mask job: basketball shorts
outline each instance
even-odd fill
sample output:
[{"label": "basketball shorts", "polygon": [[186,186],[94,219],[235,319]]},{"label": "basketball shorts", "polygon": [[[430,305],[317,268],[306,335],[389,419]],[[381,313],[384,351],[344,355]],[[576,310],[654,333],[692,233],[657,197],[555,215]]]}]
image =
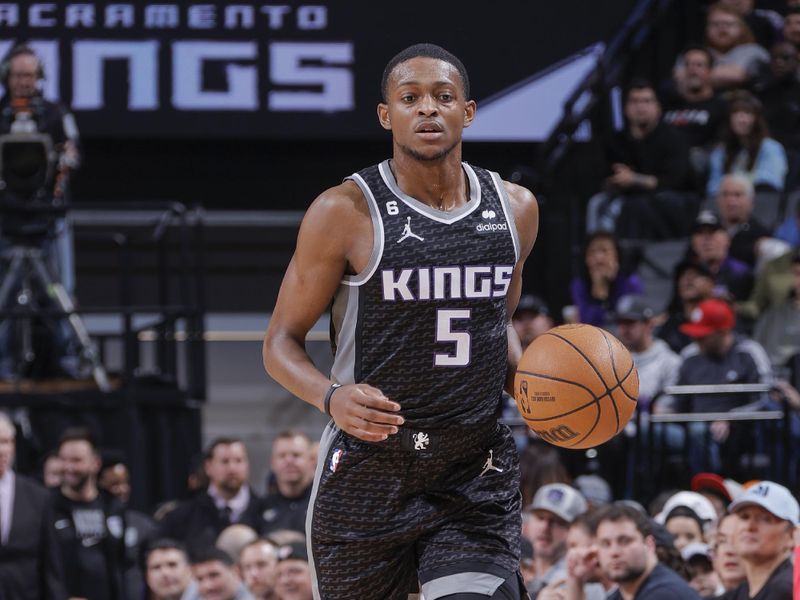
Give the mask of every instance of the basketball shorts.
[{"label": "basketball shorts", "polygon": [[425,600],[466,592],[489,597],[518,570],[521,527],[518,459],[512,434],[506,426],[493,423],[482,428],[418,431],[404,427],[387,441],[379,444],[364,442],[340,431],[332,421],[324,431],[306,523],[315,600],[404,600],[421,588]]}]

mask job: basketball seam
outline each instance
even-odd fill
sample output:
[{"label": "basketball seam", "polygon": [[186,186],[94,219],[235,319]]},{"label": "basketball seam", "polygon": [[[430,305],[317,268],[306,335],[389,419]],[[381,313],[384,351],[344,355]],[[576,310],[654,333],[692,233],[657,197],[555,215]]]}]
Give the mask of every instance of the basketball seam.
[{"label": "basketball seam", "polygon": [[[616,370],[616,363],[612,346],[610,341],[604,331],[600,330],[601,335],[606,343],[611,363],[613,375],[617,381],[617,386],[621,388],[621,382],[618,374]],[[620,427],[619,411],[612,393],[608,393],[608,396],[611,401],[615,414],[616,423],[615,434],[619,433]]]},{"label": "basketball seam", "polygon": [[601,383],[606,389],[607,394],[609,387],[598,370],[586,354],[570,340],[558,334],[550,332],[546,332],[544,335],[556,337],[556,338],[561,340],[568,345],[578,353],[592,369],[594,371]]}]

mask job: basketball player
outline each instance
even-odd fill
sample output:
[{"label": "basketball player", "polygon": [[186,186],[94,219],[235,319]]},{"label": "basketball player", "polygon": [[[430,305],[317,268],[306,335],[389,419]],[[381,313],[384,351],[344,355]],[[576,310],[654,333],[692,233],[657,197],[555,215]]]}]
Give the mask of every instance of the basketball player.
[{"label": "basketball player", "polygon": [[[510,319],[519,297],[523,262],[533,246],[538,225],[538,208],[531,192],[461,160],[462,131],[476,117],[466,70],[459,59],[438,46],[422,44],[405,49],[388,63],[382,81],[383,101],[377,108],[379,123],[393,135],[393,159],[360,171],[318,197],[306,213],[264,342],[264,363],[270,375],[297,396],[332,416],[323,434],[307,522],[315,598],[333,600],[361,598],[404,599],[421,588],[426,600],[518,599],[525,596],[518,573],[521,522],[518,466],[512,435],[494,420],[502,390],[521,353]],[[335,358],[330,379],[316,369],[303,348],[306,334],[331,302]]]}]

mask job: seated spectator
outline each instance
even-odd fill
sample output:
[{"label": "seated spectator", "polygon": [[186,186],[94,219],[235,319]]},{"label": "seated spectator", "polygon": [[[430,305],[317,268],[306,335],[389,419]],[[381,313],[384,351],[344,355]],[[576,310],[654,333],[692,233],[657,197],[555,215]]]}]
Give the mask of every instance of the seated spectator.
[{"label": "seated spectator", "polygon": [[277,576],[277,546],[265,538],[260,538],[249,543],[242,549],[239,557],[238,566],[246,586],[257,600],[278,600],[278,595],[275,589]]},{"label": "seated spectator", "polygon": [[781,143],[785,148],[800,152],[800,80],[798,76],[798,49],[788,41],[782,41],[772,46],[769,68],[754,84],[754,89],[763,103],[765,117],[770,131],[775,139]]},{"label": "seated spectator", "polygon": [[690,573],[689,584],[702,598],[713,598],[723,594],[725,590],[721,583],[717,574],[714,569],[710,547],[703,543],[692,543],[683,547],[681,555]]},{"label": "seated spectator", "polygon": [[716,512],[717,516],[721,518],[727,511],[727,507],[733,499],[743,492],[742,486],[730,479],[723,479],[721,476],[714,473],[697,473],[692,477],[691,484],[691,490],[703,496],[711,502]]},{"label": "seated spectator", "polygon": [[756,43],[750,28],[738,12],[717,2],[709,7],[706,22],[706,46],[711,50],[714,57],[714,66],[712,70],[712,83],[716,89],[729,89],[747,85],[750,81],[769,60],[769,53]]},{"label": "seated spectator", "polygon": [[668,310],[669,314],[667,320],[658,330],[657,337],[665,341],[672,350],[677,353],[693,341],[692,339],[681,331],[680,326],[689,321],[694,310],[703,301],[713,297],[715,293],[715,277],[706,265],[694,262],[690,260],[684,260],[675,267],[675,291]]},{"label": "seated spectator", "polygon": [[771,10],[760,8],[755,8],[755,0],[719,0],[721,4],[737,12],[744,20],[755,38],[756,43],[765,48],[770,48],[778,38],[783,25],[783,20],[779,14]]},{"label": "seated spectator", "polygon": [[307,549],[305,543],[296,543],[278,548],[278,558],[276,588],[277,596],[280,600],[313,600],[311,569],[308,562]]},{"label": "seated spectator", "polygon": [[791,556],[794,545],[794,531],[800,524],[800,508],[797,501],[785,487],[770,481],[761,481],[751,487],[731,505],[731,511],[737,515],[739,522],[736,530],[734,546],[744,568],[746,579],[730,596],[731,600],[749,600],[753,598],[791,598],[793,593],[793,571]]},{"label": "seated spectator", "polygon": [[[678,385],[770,383],[772,379],[771,365],[762,347],[752,340],[734,333],[735,317],[733,310],[726,302],[716,299],[703,301],[693,312],[691,322],[681,325],[681,330],[696,341],[681,352],[682,364],[679,372]],[[710,440],[706,440],[706,426],[703,422],[690,424],[689,431],[692,437],[690,463],[694,471],[702,471],[706,465],[706,454],[708,450],[712,471],[719,471],[722,466],[720,447],[728,438],[731,425],[726,421],[718,421],[710,425]],[[682,395],[675,405],[678,412],[725,412],[759,399],[749,394],[715,394]],[[738,457],[743,447],[735,447],[741,440],[736,439],[730,449]]]},{"label": "seated spectator", "polygon": [[270,459],[271,473],[274,478],[274,484],[263,500],[262,507],[262,531],[268,534],[273,531],[281,529],[291,529],[301,532],[305,532],[306,513],[311,494],[315,466],[310,459],[311,441],[306,434],[296,431],[285,431],[278,434],[273,443]]},{"label": "seated spectator", "polygon": [[770,136],[768,127],[764,117],[762,104],[755,96],[745,91],[737,91],[731,96],[729,117],[725,122],[721,136],[721,143],[717,145],[711,153],[709,160],[709,177],[706,188],[707,197],[712,197],[717,194],[723,174],[736,173],[746,176],[757,189],[768,189],[774,191],[782,191],[788,168],[786,153],[782,145]]},{"label": "seated spectator", "polygon": [[557,448],[549,444],[538,441],[534,441],[520,453],[520,488],[522,495],[522,506],[528,506],[539,489],[546,484],[557,483],[571,484],[572,480]]},{"label": "seated spectator", "polygon": [[252,527],[242,524],[234,524],[223,530],[216,539],[215,546],[220,549],[226,552],[234,561],[238,561],[241,550],[248,544],[259,538],[258,535]]},{"label": "seated spectator", "polygon": [[126,528],[125,545],[127,567],[125,574],[125,587],[128,598],[140,598],[144,592],[143,582],[144,578],[140,566],[146,549],[157,536],[158,529],[154,520],[147,514],[131,509],[128,505],[131,493],[130,474],[127,466],[121,453],[113,451],[103,451],[103,462],[98,478],[98,487],[116,497],[124,508],[124,516]]},{"label": "seated spectator", "polygon": [[[663,505],[654,517],[655,522],[663,525],[666,521],[668,517],[675,509],[682,508],[687,508],[700,520],[700,528],[704,536],[706,531],[713,529],[714,525],[716,524],[717,514],[712,502],[701,494],[695,492],[683,490],[683,491],[669,492]],[[675,540],[673,535],[673,545]]]},{"label": "seated spectator", "polygon": [[736,303],[736,311],[740,316],[751,319],[756,319],[769,308],[784,303],[789,297],[793,288],[792,266],[797,255],[800,250],[793,250],[769,261],[763,266],[757,276],[753,290],[747,300]]},{"label": "seated spectator", "polygon": [[706,266],[715,278],[715,294],[726,294],[735,299],[747,298],[752,288],[753,280],[752,272],[748,265],[730,256],[731,238],[728,232],[723,226],[718,217],[709,211],[702,211],[697,217],[690,241],[689,258]]},{"label": "seated spectator", "polygon": [[757,321],[754,333],[754,339],[764,347],[772,364],[776,366],[785,365],[790,357],[800,351],[800,253],[794,252],[792,256],[792,262],[791,271],[793,284],[790,296],[783,302],[768,309]]},{"label": "seated spectator", "polygon": [[567,570],[566,577],[547,586],[537,595],[537,600],[605,600],[607,596],[615,587],[613,582],[604,577],[599,567],[594,541],[591,511],[577,516],[570,525],[567,535],[567,552],[566,556]]},{"label": "seated spectator", "polygon": [[535,338],[554,327],[554,322],[550,314],[550,311],[546,303],[540,297],[530,294],[523,294],[520,299],[512,319],[513,326],[519,337],[523,349],[525,349]]},{"label": "seated spectator", "polygon": [[752,215],[755,198],[755,191],[752,184],[746,177],[736,174],[731,174],[723,177],[716,199],[721,226],[727,231],[730,241],[729,256],[748,265],[751,270],[755,269],[760,250],[761,241],[771,237],[770,231]]},{"label": "seated spectator", "polygon": [[666,386],[674,385],[677,380],[681,361],[678,355],[670,349],[666,342],[653,336],[655,325],[655,312],[642,296],[630,295],[621,297],[616,306],[617,336],[630,352],[639,375],[639,397],[637,409],[649,412],[650,402],[660,396]]},{"label": "seated spectator", "polygon": [[59,455],[64,465],[64,474],[62,486],[54,491],[54,518],[56,535],[66,578],[67,596],[95,600],[120,600],[126,597],[124,579],[127,555],[125,546],[124,509],[118,499],[98,488],[97,479],[101,463],[93,438],[86,429],[67,429],[60,438]]},{"label": "seated spectator", "polygon": [[745,579],[744,567],[735,549],[736,530],[738,526],[738,518],[735,514],[727,513],[721,517],[717,525],[712,546],[714,569],[725,591],[730,592],[740,586]]},{"label": "seated spectator", "polygon": [[149,597],[153,600],[199,600],[197,585],[193,579],[187,551],[183,545],[173,540],[162,539],[153,543],[146,552],[145,559],[146,584],[149,591]]},{"label": "seated spectator", "polygon": [[703,184],[697,188],[704,190],[708,167],[708,154],[728,113],[727,105],[715,91],[711,81],[713,58],[709,50],[702,46],[691,46],[684,53],[673,73],[674,95],[666,104],[663,122],[683,134],[690,148],[692,170],[698,180],[702,179]]},{"label": "seated spectator", "polygon": [[[681,235],[685,227],[685,196],[672,194],[688,189],[690,172],[687,147],[682,135],[661,121],[661,106],[652,85],[644,80],[635,80],[627,89],[624,106],[625,128],[607,143],[606,159],[610,166],[610,175],[605,182],[605,189],[591,198],[588,203],[586,229],[589,234],[601,230],[614,232],[626,204],[632,204],[629,214],[619,232],[628,237],[654,237],[655,233]],[[643,229],[658,228],[658,232]],[[665,232],[669,227],[675,230]]]},{"label": "seated spectator", "polygon": [[702,543],[706,541],[703,529],[703,522],[694,510],[685,506],[677,506],[668,513],[665,519],[664,526],[672,535],[674,539],[674,546],[680,551],[691,544]]},{"label": "seated spectator", "polygon": [[599,509],[595,517],[595,538],[598,551],[598,559],[601,571],[606,578],[618,584],[619,588],[609,596],[609,600],[629,600],[633,598],[640,598],[650,600],[673,600],[677,598],[688,600],[698,600],[699,597],[680,576],[659,562],[656,552],[656,543],[652,533],[651,521],[637,509],[617,503]]},{"label": "seated spectator", "polygon": [[584,253],[584,263],[581,276],[574,278],[570,286],[573,304],[577,305],[580,322],[602,327],[612,321],[613,309],[620,297],[624,295],[644,293],[639,275],[623,273],[620,267],[620,250],[615,237],[611,233],[599,231],[587,237]]},{"label": "seated spectator", "polygon": [[213,546],[219,534],[228,526],[235,523],[245,524],[260,532],[262,527],[262,516],[261,501],[250,489],[248,484],[249,472],[249,461],[243,441],[235,438],[218,438],[211,443],[207,452],[204,467],[210,482],[207,489],[182,502],[173,510],[165,515],[160,524],[160,536],[183,541],[190,548]]},{"label": "seated spectator", "polygon": [[567,534],[570,525],[577,516],[586,512],[588,504],[581,494],[574,488],[565,484],[554,483],[543,486],[537,492],[523,517],[523,536],[527,538],[533,546],[536,577],[528,584],[527,589],[533,599],[546,586],[564,578],[566,574],[566,564],[565,559]]},{"label": "seated spectator", "polygon": [[227,553],[215,547],[211,547],[196,553],[192,556],[192,574],[197,582],[199,595],[202,600],[255,600],[241,580],[234,562]]},{"label": "seated spectator", "polygon": [[784,16],[783,39],[788,42],[794,45],[798,52],[800,52],[800,5],[789,7]]}]

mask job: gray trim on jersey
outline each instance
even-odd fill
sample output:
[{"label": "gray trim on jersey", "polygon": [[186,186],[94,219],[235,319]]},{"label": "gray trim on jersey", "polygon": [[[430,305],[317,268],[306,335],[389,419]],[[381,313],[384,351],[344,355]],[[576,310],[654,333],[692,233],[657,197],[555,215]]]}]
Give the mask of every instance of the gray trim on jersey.
[{"label": "gray trim on jersey", "polygon": [[367,184],[360,175],[354,174],[345,179],[353,180],[360,188],[365,198],[371,214],[373,230],[373,246],[369,261],[365,269],[358,274],[353,276],[345,275],[341,282],[349,286],[359,286],[367,282],[374,273],[378,266],[382,257],[384,245],[384,235],[382,219],[379,208],[372,192]]},{"label": "gray trim on jersey", "polygon": [[480,206],[481,200],[481,186],[476,174],[469,164],[462,162],[462,167],[469,179],[470,197],[466,204],[449,212],[445,212],[435,209],[424,203],[404,193],[399,187],[387,160],[379,165],[379,173],[390,191],[413,210],[435,221],[447,224],[457,222],[470,214]]},{"label": "gray trim on jersey", "polygon": [[318,452],[318,459],[314,477],[312,489],[307,510],[306,523],[306,539],[308,556],[308,560],[312,582],[312,592],[314,600],[320,600],[321,598],[319,591],[317,573],[313,553],[311,535],[315,501],[317,496],[319,484],[325,465],[330,448],[333,442],[340,430],[331,419],[324,430],[320,439],[320,444]]},{"label": "gray trim on jersey", "polygon": [[493,181],[504,213],[509,226],[509,231],[512,238],[516,258],[515,262],[520,261],[521,247],[512,207],[504,185],[498,173],[494,172],[490,172]]},{"label": "gray trim on jersey", "polygon": [[422,596],[427,600],[434,600],[446,596],[459,593],[467,593],[484,594],[491,597],[499,587],[504,583],[504,579],[493,574],[478,572],[464,572],[437,578],[422,585]]},{"label": "gray trim on jersey", "polygon": [[343,385],[355,383],[356,336],[360,288],[351,286],[341,285],[335,297],[331,312],[331,317],[336,337],[335,341],[336,347],[336,352],[331,370],[331,376],[335,382]]}]

